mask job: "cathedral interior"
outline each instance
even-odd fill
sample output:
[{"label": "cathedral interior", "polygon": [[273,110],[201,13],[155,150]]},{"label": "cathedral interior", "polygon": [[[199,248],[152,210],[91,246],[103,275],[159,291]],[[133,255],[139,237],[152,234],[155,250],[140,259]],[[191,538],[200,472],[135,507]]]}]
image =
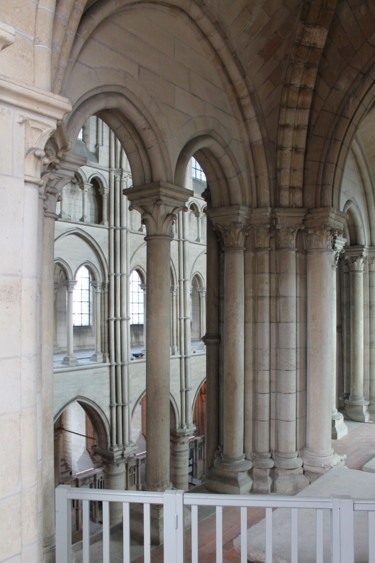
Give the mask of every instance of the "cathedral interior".
[{"label": "cathedral interior", "polygon": [[186,491],[202,484],[213,493],[294,495],[345,460],[332,446],[349,432],[347,421],[370,423],[375,415],[375,10],[372,0],[23,0],[0,0],[0,189],[1,204],[0,295],[0,441],[3,458],[0,485],[0,509],[5,526],[0,526],[0,561],[54,562],[54,489],[60,483],[119,490],[163,491],[172,487]]}]

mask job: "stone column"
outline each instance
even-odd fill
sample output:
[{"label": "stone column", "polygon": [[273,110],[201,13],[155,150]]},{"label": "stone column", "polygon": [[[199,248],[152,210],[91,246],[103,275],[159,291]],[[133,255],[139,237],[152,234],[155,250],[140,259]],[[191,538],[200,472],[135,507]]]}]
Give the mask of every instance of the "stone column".
[{"label": "stone column", "polygon": [[91,356],[91,360],[95,362],[103,362],[102,344],[101,333],[101,308],[102,286],[102,282],[91,282],[91,286],[93,287],[95,299],[94,297],[95,309],[94,308],[95,331],[95,353]]},{"label": "stone column", "polygon": [[[42,408],[41,425],[43,430],[42,435],[42,473],[43,497],[44,559],[45,563],[55,561],[54,531],[54,489],[55,485],[54,476],[58,476],[60,467],[54,465],[53,404],[53,375],[52,371],[53,357],[53,340],[55,332],[53,311],[55,295],[54,274],[54,244],[56,213],[56,206],[64,185],[70,182],[79,164],[83,163],[81,158],[66,154],[62,157],[56,155],[57,147],[65,142],[63,136],[59,130],[46,145],[45,168],[39,190],[39,196],[42,203],[41,213],[43,217],[41,235],[41,271],[42,275],[41,292],[41,325],[42,329],[41,338]],[[61,452],[56,452],[56,459],[61,460]],[[61,447],[62,439],[60,434],[57,443]]]},{"label": "stone column", "polygon": [[171,433],[171,478],[172,486],[176,489],[188,491],[189,487],[189,476],[188,472],[189,456],[189,436],[192,434],[183,429],[181,429]]},{"label": "stone column", "polygon": [[178,354],[178,348],[177,327],[177,322],[176,324],[177,316],[177,287],[172,285],[171,290],[171,349],[171,356]]},{"label": "stone column", "polygon": [[80,219],[81,222],[86,222],[87,220],[87,196],[88,188],[92,185],[88,183],[84,183],[81,189],[82,189],[82,216]]},{"label": "stone column", "polygon": [[251,462],[245,459],[244,450],[244,247],[246,235],[248,209],[240,206],[234,206],[210,210],[209,215],[215,227],[220,233],[222,238],[224,257],[223,350],[223,423],[222,435],[223,439],[221,459],[217,460],[215,470],[211,472],[207,481],[207,486],[216,492],[244,494],[250,492],[251,482],[248,472],[251,467]]},{"label": "stone column", "polygon": [[361,422],[366,422],[370,419],[367,407],[369,403],[365,400],[364,395],[363,376],[364,378],[364,297],[363,278],[364,266],[367,254],[365,247],[349,247],[346,251],[345,255],[349,265],[350,273],[350,332],[351,336],[350,349],[350,395],[346,403],[345,407],[347,415],[353,420]]},{"label": "stone column", "polygon": [[41,349],[42,395],[42,456],[43,460],[42,469],[42,481],[43,525],[44,537],[43,541],[44,559],[45,563],[54,561],[55,532],[54,527],[54,517],[55,505],[54,501],[55,473],[54,462],[53,403],[53,384],[52,380],[54,320],[53,310],[54,296],[54,285],[53,281],[54,265],[54,240],[56,213],[56,206],[58,194],[58,190],[51,185],[47,185],[45,189],[40,189],[40,196],[43,202],[42,251],[42,259],[41,268],[42,274],[41,297],[41,337],[42,345]]},{"label": "stone column", "polygon": [[73,339],[74,335],[73,330],[73,291],[77,281],[68,280],[64,282],[67,292],[67,316],[66,320],[67,336],[67,353],[61,362],[65,365],[72,366],[78,365],[77,359],[74,355],[73,350]]},{"label": "stone column", "polygon": [[201,338],[203,337],[206,331],[206,288],[201,288],[199,289],[200,311],[200,328]]},{"label": "stone column", "polygon": [[[348,433],[348,429],[344,421],[343,414],[337,410],[337,342],[338,338],[337,333],[337,291],[335,291],[334,299],[332,303],[332,344],[334,348],[333,352],[332,352],[335,359],[335,368],[332,375],[332,433],[331,435],[332,439],[339,439]],[[342,253],[345,243],[345,239],[339,236],[335,236],[335,246],[334,244],[335,252],[332,273],[333,278],[332,283],[335,289],[337,286],[337,270],[340,254]]]},{"label": "stone column", "polygon": [[274,487],[276,492],[282,494],[292,494],[304,488],[309,482],[303,475],[302,462],[297,450],[296,434],[297,428],[297,283],[296,252],[296,238],[298,231],[302,226],[303,210],[278,210],[276,214],[277,222],[277,266],[278,288],[277,323],[277,337],[278,343],[277,358],[276,407],[276,442]]},{"label": "stone column", "polygon": [[126,189],[124,193],[132,203],[131,208],[137,209],[141,213],[143,222],[146,226],[147,258],[147,341],[146,368],[146,425],[147,447],[146,476],[145,488],[149,490],[162,491],[170,487],[170,272],[170,243],[173,237],[172,227],[177,213],[181,210],[191,194],[189,190],[168,184],[156,183],[149,185]]},{"label": "stone column", "polygon": [[[104,484],[106,489],[121,490],[125,490],[125,460],[117,458],[115,455],[113,460],[105,459],[104,470]],[[110,525],[113,526],[122,522],[122,503],[110,503]]]},{"label": "stone column", "polygon": [[207,216],[206,226],[207,232],[207,296],[206,303],[207,315],[206,333],[203,339],[206,347],[206,426],[205,430],[206,442],[206,476],[213,467],[219,444],[219,440],[221,420],[219,413],[219,348],[220,344],[219,323],[219,245],[217,236],[213,229],[211,221]]},{"label": "stone column", "polygon": [[369,376],[370,380],[369,385],[370,392],[368,409],[371,419],[374,419],[375,415],[375,248],[371,247],[368,251],[369,279],[369,304],[370,340],[369,344],[370,348],[370,372]]},{"label": "stone column", "polygon": [[102,188],[101,194],[102,198],[102,224],[104,225],[108,225],[108,199],[109,191],[108,187],[104,187],[106,188]]},{"label": "stone column", "polygon": [[331,444],[333,377],[336,372],[336,337],[333,333],[333,316],[335,317],[336,286],[332,271],[335,258],[335,238],[337,231],[342,230],[342,216],[332,211],[321,209],[309,214],[306,219],[307,275],[307,400],[306,423],[306,446],[302,453],[305,472],[313,479],[336,465],[343,463],[343,458],[334,453]]},{"label": "stone column", "polygon": [[271,491],[272,481],[269,470],[275,465],[271,458],[270,439],[270,423],[271,415],[270,408],[271,386],[270,327],[270,224],[256,224],[254,228],[255,258],[254,270],[255,302],[254,306],[255,320],[255,329],[254,333],[255,343],[254,388],[254,441],[253,464],[253,486],[252,493],[266,494]]}]

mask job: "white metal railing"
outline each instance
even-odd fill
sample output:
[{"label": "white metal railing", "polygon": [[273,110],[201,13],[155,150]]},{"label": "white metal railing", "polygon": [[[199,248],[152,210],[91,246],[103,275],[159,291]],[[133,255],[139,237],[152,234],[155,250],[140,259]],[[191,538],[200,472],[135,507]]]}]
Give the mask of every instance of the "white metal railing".
[{"label": "white metal railing", "polygon": [[[110,563],[110,503],[122,503],[123,526],[122,557],[123,563],[131,563],[130,536],[130,504],[143,504],[143,555],[145,563],[151,563],[151,505],[163,505],[164,515],[163,538],[165,563],[182,563],[186,561],[184,507],[190,507],[191,513],[190,549],[192,563],[204,562],[204,557],[200,559],[199,548],[199,507],[213,507],[216,514],[216,563],[223,563],[223,531],[225,527],[223,512],[224,507],[238,507],[240,520],[238,549],[241,563],[246,563],[248,559],[248,510],[252,508],[265,508],[264,533],[264,562],[272,563],[274,554],[273,544],[274,526],[274,509],[289,509],[286,513],[290,519],[289,554],[288,560],[292,563],[303,563],[307,561],[341,563],[353,563],[357,560],[375,563],[375,500],[370,501],[341,498],[284,497],[269,495],[229,495],[190,493],[174,490],[161,492],[100,490],[59,486],[56,490],[56,563],[70,563],[72,559],[71,500],[76,499],[82,501],[82,563],[90,563],[89,503],[101,501],[103,514],[102,553],[100,560],[104,563]],[[298,548],[298,540],[301,534],[301,511],[315,511],[315,532],[314,545],[315,557],[309,553],[309,557]],[[367,523],[363,534],[359,534],[354,525],[355,514],[367,514]],[[355,544],[359,541],[367,544],[359,547],[367,553],[359,559],[355,557]],[[329,553],[327,558],[326,550],[327,532],[329,536]]]}]

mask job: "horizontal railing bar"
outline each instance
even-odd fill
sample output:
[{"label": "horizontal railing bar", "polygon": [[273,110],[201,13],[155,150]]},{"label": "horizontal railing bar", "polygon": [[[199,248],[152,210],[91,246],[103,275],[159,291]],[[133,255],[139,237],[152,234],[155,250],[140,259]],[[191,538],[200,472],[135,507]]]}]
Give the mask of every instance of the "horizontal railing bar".
[{"label": "horizontal railing bar", "polygon": [[219,506],[246,507],[283,508],[314,509],[318,508],[331,510],[333,503],[331,498],[314,499],[303,497],[290,497],[288,498],[271,496],[267,498],[252,495],[248,498],[244,497],[235,497],[227,494],[225,498],[221,496],[212,495],[199,498],[198,494],[193,494],[187,493],[184,497],[184,504],[190,506],[194,505],[205,506]]},{"label": "horizontal railing bar", "polygon": [[[184,493],[184,504],[187,506],[216,506],[229,507],[286,508],[309,509],[331,509],[333,505],[333,501],[338,498],[286,497],[271,495],[247,495],[249,496],[193,493]],[[153,491],[138,491],[103,489],[76,488],[63,485],[59,486],[66,488],[66,494],[68,499],[116,502],[143,503],[146,501],[152,504],[164,504],[164,493]],[[371,500],[353,499],[354,510],[361,511],[375,511],[375,500]]]},{"label": "horizontal railing bar", "polygon": [[366,511],[370,512],[375,511],[375,499],[374,501],[368,500],[360,500],[356,499],[358,500],[353,500],[354,505],[353,508],[356,511]]},{"label": "horizontal railing bar", "polygon": [[132,491],[122,490],[117,491],[109,489],[87,489],[83,487],[79,488],[72,488],[68,487],[67,494],[67,498],[73,500],[91,500],[115,502],[143,503],[145,499],[153,504],[163,504],[164,500],[164,494],[159,492],[147,491]]}]

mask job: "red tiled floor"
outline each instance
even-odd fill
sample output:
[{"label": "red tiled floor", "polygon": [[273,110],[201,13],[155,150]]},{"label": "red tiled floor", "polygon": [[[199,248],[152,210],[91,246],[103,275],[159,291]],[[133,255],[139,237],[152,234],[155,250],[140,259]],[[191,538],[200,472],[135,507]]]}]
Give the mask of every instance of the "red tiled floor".
[{"label": "red tiled floor", "polygon": [[[359,425],[338,441],[333,441],[332,446],[337,453],[346,455],[346,466],[352,469],[361,469],[365,463],[375,456],[375,424],[370,423]],[[233,539],[239,535],[240,526],[238,509],[227,508],[223,509],[223,531],[224,535],[223,558],[223,563],[240,562],[240,555],[233,549]],[[215,516],[214,514],[199,523],[199,563],[216,563]],[[248,528],[264,517],[264,509],[253,509],[248,511]],[[163,549],[161,545],[153,549],[151,557],[152,563],[163,563]],[[191,531],[187,530],[185,534],[186,556],[186,562],[191,561],[190,535]],[[137,559],[134,563],[143,563],[143,557]]]}]

